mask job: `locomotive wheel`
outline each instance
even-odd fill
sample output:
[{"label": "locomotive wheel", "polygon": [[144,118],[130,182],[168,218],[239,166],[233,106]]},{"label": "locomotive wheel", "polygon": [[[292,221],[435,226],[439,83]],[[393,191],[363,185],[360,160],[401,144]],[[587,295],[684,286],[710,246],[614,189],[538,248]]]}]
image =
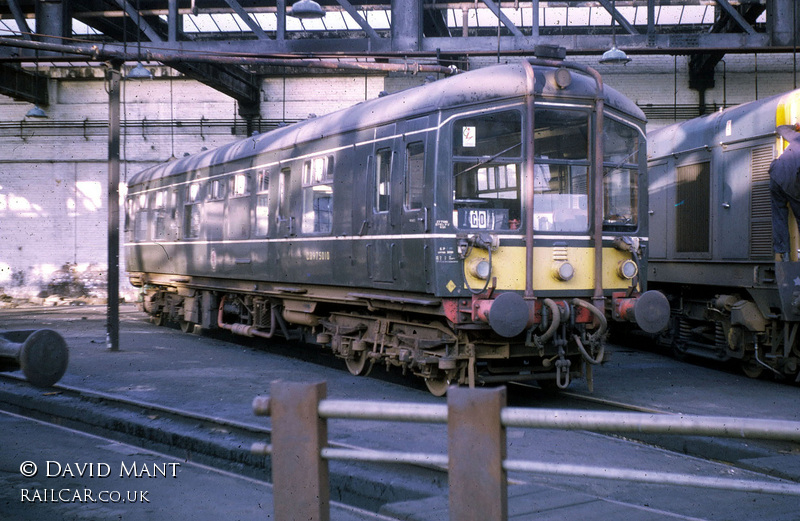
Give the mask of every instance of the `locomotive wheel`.
[{"label": "locomotive wheel", "polygon": [[151,319],[153,323],[157,326],[162,326],[166,323],[165,317],[163,313],[157,313],[159,314],[151,315]]},{"label": "locomotive wheel", "polygon": [[740,361],[740,366],[742,370],[745,375],[751,378],[759,378],[762,374],[765,368],[759,364],[753,357],[749,357]]},{"label": "locomotive wheel", "polygon": [[425,378],[425,383],[429,391],[435,396],[440,397],[444,396],[447,392],[450,383],[448,379],[442,375],[438,377],[431,377]]},{"label": "locomotive wheel", "polygon": [[353,351],[353,357],[345,359],[346,365],[350,373],[356,376],[366,376],[370,371],[372,367],[372,364],[367,365],[368,359],[366,351]]}]

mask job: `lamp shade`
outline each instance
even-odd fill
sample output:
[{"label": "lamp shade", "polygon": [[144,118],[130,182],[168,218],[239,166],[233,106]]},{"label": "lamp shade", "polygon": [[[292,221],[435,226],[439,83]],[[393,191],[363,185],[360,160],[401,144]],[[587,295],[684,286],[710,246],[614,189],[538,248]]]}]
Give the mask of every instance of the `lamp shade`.
[{"label": "lamp shade", "polygon": [[48,117],[44,110],[42,109],[37,105],[36,105],[26,113],[26,117],[37,118],[46,118]]},{"label": "lamp shade", "polygon": [[129,71],[127,78],[132,79],[152,79],[153,77],[152,73],[147,69],[139,62],[134,68]]},{"label": "lamp shade", "polygon": [[598,63],[613,65],[626,64],[631,61],[631,60],[624,51],[620,50],[615,46],[611,46],[613,47],[604,53]]},{"label": "lamp shade", "polygon": [[319,4],[312,0],[299,0],[293,4],[288,15],[302,19],[310,19],[321,18],[325,16],[325,13]]}]

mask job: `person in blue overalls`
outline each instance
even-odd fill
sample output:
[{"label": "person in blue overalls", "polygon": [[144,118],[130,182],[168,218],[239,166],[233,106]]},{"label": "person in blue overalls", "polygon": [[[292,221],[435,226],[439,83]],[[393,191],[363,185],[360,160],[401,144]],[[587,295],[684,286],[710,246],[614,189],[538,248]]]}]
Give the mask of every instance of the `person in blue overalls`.
[{"label": "person in blue overalls", "polygon": [[773,246],[776,261],[789,261],[789,250],[788,205],[800,224],[800,125],[794,125],[782,125],[777,128],[777,133],[788,142],[788,147],[771,164],[769,168],[772,216]]}]

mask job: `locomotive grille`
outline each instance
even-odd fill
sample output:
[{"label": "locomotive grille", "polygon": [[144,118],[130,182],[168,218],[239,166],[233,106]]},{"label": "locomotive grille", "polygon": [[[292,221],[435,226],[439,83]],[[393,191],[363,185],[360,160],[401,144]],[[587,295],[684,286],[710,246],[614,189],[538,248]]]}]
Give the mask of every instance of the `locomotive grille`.
[{"label": "locomotive grille", "polygon": [[769,186],[769,167],[773,158],[773,147],[769,145],[753,148],[751,154],[751,193],[750,216],[750,257],[756,259],[772,257],[772,233],[771,208]]}]

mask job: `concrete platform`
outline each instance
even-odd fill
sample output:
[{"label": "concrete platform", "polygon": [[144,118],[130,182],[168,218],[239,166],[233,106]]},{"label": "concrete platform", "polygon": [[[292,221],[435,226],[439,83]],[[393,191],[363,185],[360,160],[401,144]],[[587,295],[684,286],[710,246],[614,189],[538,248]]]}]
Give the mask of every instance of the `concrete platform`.
[{"label": "concrete platform", "polygon": [[[358,378],[347,373],[343,363],[312,363],[284,355],[300,350],[306,358],[315,358],[314,350],[307,347],[275,347],[266,351],[209,337],[186,335],[175,329],[155,327],[131,306],[122,306],[121,351],[106,350],[104,308],[78,307],[53,309],[0,310],[0,330],[51,328],[64,335],[70,348],[70,365],[60,383],[252,424],[269,424],[269,419],[255,418],[250,407],[254,396],[268,394],[271,381],[326,381],[331,398],[443,403],[419,386],[396,377]],[[169,456],[0,413],[0,519],[167,519],[272,519],[271,489],[265,482],[197,465],[190,457]],[[523,520],[617,519],[634,520],[700,519],[732,521],[757,519],[798,520],[797,497],[525,475],[513,477],[523,484],[509,486],[509,518]],[[682,401],[683,412],[778,418],[796,419],[800,388],[755,381],[697,366],[687,366],[651,353],[631,353],[621,348],[607,367],[597,368],[596,394],[625,402],[634,397],[663,406]],[[614,452],[626,442],[577,432],[546,432],[534,438],[527,432],[509,431],[509,455],[560,461],[570,455],[587,464],[643,467],[678,472],[749,477],[746,471],[651,447],[637,446],[630,453]],[[397,429],[395,425],[331,421],[331,440],[392,450],[423,445],[427,452],[446,452],[445,426],[427,425]],[[428,521],[447,519],[446,482],[418,486],[406,497],[371,498],[371,512],[334,504],[331,519],[398,519]],[[755,469],[800,482],[797,446],[754,446],[740,455]],[[120,491],[120,500],[145,490],[148,502],[134,502],[35,501],[35,491],[62,490]],[[179,464],[176,477],[118,476],[123,464],[129,470],[133,462],[155,471],[171,463]],[[90,463],[106,463],[111,472],[108,477],[77,476],[77,468]],[[22,476],[21,465],[29,460],[39,465],[40,473],[31,479]],[[62,467],[62,475],[47,477],[47,461]],[[393,480],[375,471],[375,480],[386,490]],[[52,400],[48,390],[34,390],[32,400]],[[685,389],[686,398],[668,396],[678,388]],[[408,491],[413,485],[397,482],[398,487]],[[578,382],[575,391],[586,390]],[[672,388],[665,382],[672,375]]]}]

